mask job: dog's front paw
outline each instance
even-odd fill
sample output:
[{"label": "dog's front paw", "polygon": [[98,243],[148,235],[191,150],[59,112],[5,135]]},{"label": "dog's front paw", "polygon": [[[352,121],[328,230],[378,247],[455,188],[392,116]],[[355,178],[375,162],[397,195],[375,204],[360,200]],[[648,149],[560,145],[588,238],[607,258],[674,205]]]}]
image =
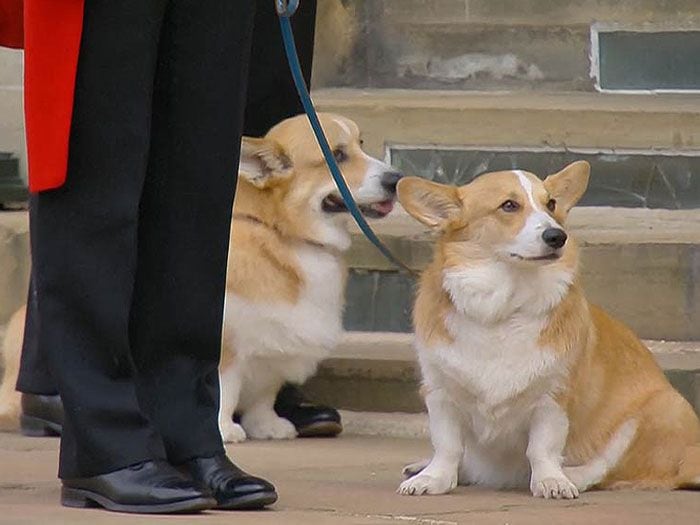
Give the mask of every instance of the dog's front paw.
[{"label": "dog's front paw", "polygon": [[235,423],[232,421],[221,424],[220,422],[220,428],[222,439],[225,443],[239,443],[245,441],[247,437],[245,430],[240,425]]},{"label": "dog's front paw", "polygon": [[418,495],[429,494],[434,495],[447,493],[454,489],[457,485],[457,476],[451,476],[447,475],[441,476],[435,476],[428,474],[419,474],[402,482],[397,491],[401,495]]},{"label": "dog's front paw", "polygon": [[557,477],[548,477],[541,479],[532,479],[530,486],[533,496],[548,499],[574,499],[579,497],[579,490],[569,479],[562,475]]},{"label": "dog's front paw", "polygon": [[289,421],[274,414],[270,414],[269,416],[246,419],[244,415],[242,420],[242,424],[245,431],[249,438],[261,440],[272,439],[294,439],[297,435],[297,431],[293,424]]}]

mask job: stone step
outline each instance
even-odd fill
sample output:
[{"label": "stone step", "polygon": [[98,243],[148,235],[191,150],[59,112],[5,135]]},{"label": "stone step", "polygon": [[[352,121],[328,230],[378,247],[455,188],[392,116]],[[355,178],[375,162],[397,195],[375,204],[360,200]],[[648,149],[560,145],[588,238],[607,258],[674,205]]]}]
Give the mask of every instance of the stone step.
[{"label": "stone step", "polygon": [[[348,332],[332,356],[320,365],[319,372],[304,387],[307,395],[315,401],[351,411],[346,420],[351,422],[352,431],[367,434],[387,432],[391,435],[401,436],[402,424],[408,420],[399,416],[378,416],[372,419],[355,412],[419,414],[425,411],[424,405],[419,395],[419,371],[412,345],[412,334]],[[646,341],[648,346],[672,383],[700,414],[700,342]],[[421,428],[420,419],[413,418],[411,433],[417,432],[416,428]]]},{"label": "stone step", "polygon": [[366,63],[353,63],[331,85],[339,86],[348,85],[355,87],[466,90],[534,89],[548,91],[593,91],[594,85],[590,75],[590,52],[591,46],[590,25],[547,26],[463,24],[459,23],[445,24],[408,23],[382,25],[382,34],[367,51]]},{"label": "stone step", "polygon": [[700,22],[700,13],[695,0],[669,0],[660,2],[655,0],[451,0],[371,0],[372,5],[395,23],[475,23],[540,25],[549,24],[586,24],[594,22],[637,24],[664,24],[687,25]]},{"label": "stone step", "polygon": [[[700,288],[696,284],[700,278],[700,210],[665,210],[583,207],[572,210],[569,222],[569,230],[581,247],[581,271],[583,285],[590,300],[604,307],[629,325],[643,337],[654,339],[681,340],[700,340]],[[411,331],[410,313],[414,292],[414,278],[404,273],[398,273],[354,227],[353,245],[346,258],[352,270],[348,287],[345,325],[348,330],[373,331]],[[399,208],[386,219],[372,222],[374,229],[398,257],[412,268],[420,270],[431,260],[433,245],[431,234]]]},{"label": "stone step", "polygon": [[460,92],[439,90],[365,89],[318,89],[312,94],[318,110],[343,114],[359,123],[367,151],[379,156],[398,147],[479,148],[486,150],[524,149],[531,151],[549,151],[598,152],[604,154],[631,154],[698,155],[700,151],[700,94],[631,94],[508,92]]},{"label": "stone step", "polygon": [[[365,0],[346,5],[338,0],[330,0],[337,7],[321,9],[316,49],[322,71],[316,73],[313,85],[317,87],[351,87],[474,90],[524,89],[594,91],[594,83],[591,79],[591,59],[596,48],[594,34],[600,29],[685,31],[697,28],[700,23],[700,11],[693,0],[680,0],[659,3],[652,0],[615,2],[591,0],[582,2],[542,0],[523,1],[459,0]],[[643,62],[656,51],[653,47],[632,55],[634,61]],[[339,12],[345,17],[341,28],[337,22]]]}]

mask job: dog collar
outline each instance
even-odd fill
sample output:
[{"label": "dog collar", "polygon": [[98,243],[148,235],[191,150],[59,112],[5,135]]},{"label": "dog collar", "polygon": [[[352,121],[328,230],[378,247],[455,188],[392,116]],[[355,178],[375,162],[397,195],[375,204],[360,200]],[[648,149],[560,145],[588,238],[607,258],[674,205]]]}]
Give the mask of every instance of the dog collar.
[{"label": "dog collar", "polygon": [[[251,214],[243,213],[233,213],[233,220],[241,220],[260,225],[272,231],[280,237],[287,237],[277,227],[264,221],[258,217]],[[303,237],[290,237],[292,239],[307,245],[330,253],[336,256],[339,256],[341,252],[336,248],[314,240]]]}]

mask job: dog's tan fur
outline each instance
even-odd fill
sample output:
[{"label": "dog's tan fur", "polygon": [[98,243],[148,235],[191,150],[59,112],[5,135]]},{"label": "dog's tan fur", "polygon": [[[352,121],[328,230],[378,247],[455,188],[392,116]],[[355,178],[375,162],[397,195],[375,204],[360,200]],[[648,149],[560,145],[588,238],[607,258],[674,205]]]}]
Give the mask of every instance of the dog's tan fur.
[{"label": "dog's tan fur", "polygon": [[[350,245],[346,214],[328,214],[321,210],[322,199],[336,190],[322,155],[304,115],[282,121],[261,139],[244,138],[242,147],[240,175],[234,210],[227,287],[227,302],[221,372],[222,398],[221,428],[225,441],[239,441],[246,438],[290,438],[296,434],[291,423],[276,416],[272,409],[274,395],[284,381],[301,382],[314,372],[318,363],[334,345],[340,333],[344,290],[347,271],[341,255]],[[320,118],[332,149],[344,152],[340,165],[344,177],[359,204],[370,207],[393,201],[394,195],[383,191],[378,175],[391,168],[362,152],[359,129],[353,121],[337,115],[321,114]],[[241,414],[241,426],[229,422],[233,410]]]},{"label": "dog's tan fur", "polygon": [[[700,488],[700,423],[690,404],[672,388],[650,352],[628,328],[588,302],[578,280],[578,250],[570,237],[555,260],[523,260],[509,251],[537,212],[551,225],[561,225],[588,185],[588,164],[579,161],[543,182],[525,172],[503,172],[485,175],[458,189],[408,177],[399,183],[399,201],[412,216],[439,232],[434,258],[421,279],[414,312],[417,345],[423,371],[430,416],[436,455],[431,462],[406,467],[411,476],[399,489],[406,494],[448,492],[458,482],[500,486],[519,486],[524,482],[523,467],[530,459],[530,486],[535,495],[547,497],[574,497],[591,486],[599,488]],[[566,440],[546,458],[536,455],[538,434],[545,438],[562,431]],[[483,385],[469,375],[492,363],[496,371],[502,360],[499,384]],[[482,441],[462,441],[463,458],[456,459],[460,436],[486,432],[468,422],[482,420],[488,431]],[[510,285],[490,275],[500,275],[516,282],[510,298],[499,303],[500,289]],[[519,428],[511,417],[487,419],[510,409],[516,415],[527,415]],[[539,413],[553,419],[546,432],[534,425]],[[517,212],[505,213],[500,205],[510,198],[520,204]],[[528,384],[515,388],[522,368],[530,368]],[[531,352],[532,363],[520,361],[520,368],[511,365],[524,352]],[[546,462],[549,477],[539,480],[534,470]],[[512,437],[517,431],[530,432],[529,444]],[[547,290],[549,280],[567,284],[560,290]],[[502,475],[495,468],[508,469],[510,465],[522,474]],[[499,394],[513,388],[498,404],[491,404],[490,398]],[[556,210],[546,211],[550,199],[555,199]],[[505,347],[496,349],[485,342],[497,341]],[[517,334],[534,329],[530,338]],[[521,338],[509,343],[508,333]],[[517,303],[524,290],[528,299]],[[513,459],[506,459],[506,450],[512,451]],[[528,278],[537,283],[528,289]],[[552,298],[540,301],[548,292]]]}]

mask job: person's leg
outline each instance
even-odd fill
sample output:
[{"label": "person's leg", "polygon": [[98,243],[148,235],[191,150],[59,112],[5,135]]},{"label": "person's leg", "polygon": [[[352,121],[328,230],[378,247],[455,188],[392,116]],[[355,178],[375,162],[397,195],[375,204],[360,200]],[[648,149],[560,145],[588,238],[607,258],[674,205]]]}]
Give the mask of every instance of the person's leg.
[{"label": "person's leg", "polygon": [[274,502],[278,497],[272,484],[241,471],[226,457],[218,427],[219,391],[218,366],[220,356],[230,223],[237,174],[254,5],[246,0],[172,0],[166,14],[154,94],[153,133],[148,170],[140,210],[137,277],[131,313],[130,338],[138,372],[140,404],[157,426],[164,439],[168,459],[192,477],[197,484],[215,496],[218,509],[260,508]]},{"label": "person's leg", "polygon": [[[250,87],[247,91],[243,135],[262,136],[273,126],[282,120],[302,112],[303,108],[297,95],[285,56],[278,20],[272,0],[256,0],[251,56],[255,58],[249,64],[248,82]],[[33,292],[30,285],[27,319],[18,388],[21,392],[47,395],[56,394],[57,390],[48,370],[45,359],[38,352],[36,325],[36,308],[32,296]],[[306,82],[310,84],[313,60],[313,50],[317,0],[304,0],[292,19],[299,56]]]},{"label": "person's leg", "polygon": [[254,6],[244,0],[172,0],[166,13],[153,101],[153,133],[147,175],[140,207],[137,274],[130,321],[130,341],[137,368],[141,405],[154,421],[163,437],[169,461],[176,464],[192,458],[213,456],[224,451],[218,427],[219,386],[217,369],[221,350],[221,335],[231,212],[236,184],[246,78]]},{"label": "person's leg", "polygon": [[47,360],[40,352],[40,347],[38,341],[39,334],[36,290],[34,284],[33,274],[30,279],[27,303],[27,309],[19,374],[17,382],[17,390],[23,393],[48,396],[58,395],[58,391],[49,369]]},{"label": "person's leg", "polygon": [[62,188],[37,194],[32,203],[31,234],[34,283],[36,288],[39,325],[37,333],[40,352],[46,359],[66,409],[61,446],[59,477],[80,478],[111,472],[142,461],[165,456],[160,437],[138,407],[128,335],[129,314],[136,266],[138,207],[147,161],[150,131],[151,96],[162,16],[166,1],[132,0],[116,4],[110,0],[89,0],[86,5],[76,84],[67,181]]},{"label": "person's leg", "polygon": [[40,350],[39,340],[38,313],[37,295],[32,274],[30,279],[20,365],[16,388],[21,394],[20,430],[24,436],[61,436],[64,414],[62,403],[55,384],[50,372],[47,360]]}]

